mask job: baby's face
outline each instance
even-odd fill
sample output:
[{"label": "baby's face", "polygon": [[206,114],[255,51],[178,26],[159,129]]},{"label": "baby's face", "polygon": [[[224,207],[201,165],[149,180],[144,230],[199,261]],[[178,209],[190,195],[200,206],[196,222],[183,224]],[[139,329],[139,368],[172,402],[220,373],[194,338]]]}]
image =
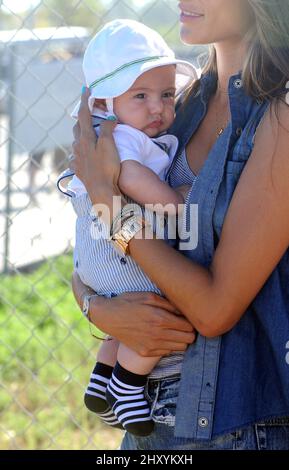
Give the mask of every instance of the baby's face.
[{"label": "baby's face", "polygon": [[173,122],[175,115],[175,89],[176,65],[167,65],[158,67],[143,73],[126,93],[114,99],[114,111],[120,123],[129,125],[142,131],[150,137],[153,137],[167,130]]}]

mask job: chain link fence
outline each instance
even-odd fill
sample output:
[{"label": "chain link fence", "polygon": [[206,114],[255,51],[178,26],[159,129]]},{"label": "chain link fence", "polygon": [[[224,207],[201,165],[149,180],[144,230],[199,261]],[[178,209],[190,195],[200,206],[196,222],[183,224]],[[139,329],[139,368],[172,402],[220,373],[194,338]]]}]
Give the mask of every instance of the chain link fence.
[{"label": "chain link fence", "polygon": [[177,5],[175,0],[162,1],[112,0],[7,0],[0,2],[0,271],[0,322],[1,326],[0,349],[0,449],[113,449],[118,447],[122,434],[103,425],[85,409],[82,400],[83,392],[95,359],[97,344],[89,333],[87,322],[82,319],[72,297],[70,286],[74,224],[74,216],[70,205],[57,191],[55,183],[57,174],[66,167],[72,138],[72,123],[70,113],[79,96],[83,81],[81,67],[83,51],[90,36],[106,22],[115,18],[131,18],[139,20],[159,31],[180,57],[193,61],[201,50],[182,46],[178,37]]}]

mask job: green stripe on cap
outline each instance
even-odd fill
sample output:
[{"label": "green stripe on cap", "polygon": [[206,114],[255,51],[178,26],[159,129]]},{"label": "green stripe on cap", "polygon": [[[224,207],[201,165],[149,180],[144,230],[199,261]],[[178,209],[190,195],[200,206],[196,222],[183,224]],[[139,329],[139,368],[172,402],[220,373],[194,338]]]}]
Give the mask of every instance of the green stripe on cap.
[{"label": "green stripe on cap", "polygon": [[125,64],[118,68],[112,72],[96,80],[89,85],[89,88],[94,88],[95,86],[109,78],[113,77],[114,75],[127,68],[133,65],[147,62],[157,60],[162,58],[169,57],[170,56],[151,56],[153,57],[149,57],[135,60]]}]

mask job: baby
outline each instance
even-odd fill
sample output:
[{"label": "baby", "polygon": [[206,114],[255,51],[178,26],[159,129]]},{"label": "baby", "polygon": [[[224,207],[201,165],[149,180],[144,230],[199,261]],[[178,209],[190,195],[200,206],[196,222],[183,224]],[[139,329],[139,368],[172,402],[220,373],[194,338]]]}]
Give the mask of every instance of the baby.
[{"label": "baby", "polygon": [[[175,114],[175,97],[196,75],[195,69],[190,63],[176,59],[173,52],[158,33],[142,24],[131,20],[115,20],[105,25],[90,42],[84,55],[83,68],[87,85],[90,89],[89,105],[96,133],[99,134],[99,122],[103,119],[117,119],[118,123],[114,131],[114,137],[121,163],[119,188],[126,197],[142,206],[149,204],[171,207],[175,213],[184,201],[185,190],[183,186],[177,191],[165,183],[166,174],[178,147],[177,137],[165,133],[173,122]],[[135,435],[144,436],[151,434],[153,427],[149,405],[143,393],[148,375],[159,361],[160,357],[142,357],[113,338],[107,338],[100,347],[95,365],[85,395],[85,405],[96,413],[108,424],[124,428]],[[103,222],[93,213],[91,202],[85,188],[75,175],[68,186],[68,194],[72,196],[72,203],[77,215],[74,260],[75,268],[84,283],[89,286],[99,295],[113,297],[124,292],[141,291],[151,291],[161,295],[160,291],[141,270],[131,257],[118,254],[108,239],[98,235],[104,232]],[[79,103],[71,115],[77,118]]]}]

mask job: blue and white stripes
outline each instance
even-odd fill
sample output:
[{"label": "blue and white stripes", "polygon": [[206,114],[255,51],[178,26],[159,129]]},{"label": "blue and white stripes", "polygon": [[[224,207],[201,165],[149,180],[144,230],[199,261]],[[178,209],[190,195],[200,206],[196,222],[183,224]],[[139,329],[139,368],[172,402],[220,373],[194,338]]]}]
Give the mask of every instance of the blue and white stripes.
[{"label": "blue and white stripes", "polygon": [[91,203],[87,194],[84,194],[71,200],[77,215],[76,230],[76,244],[74,256],[74,264],[83,282],[95,290],[98,294],[110,297],[113,294],[119,294],[125,292],[150,291],[161,294],[160,290],[149,279],[131,257],[120,256],[106,238],[98,237],[98,234],[104,233],[103,223],[93,214]]},{"label": "blue and white stripes", "polygon": [[[103,226],[99,219],[94,215],[89,197],[86,193],[80,196],[71,198],[74,209],[77,215],[76,230],[76,243],[74,255],[74,261],[75,267],[83,282],[91,287],[99,294],[109,297],[120,294],[124,292],[138,292],[145,291],[154,292],[161,295],[161,291],[157,287],[144,273],[131,257],[123,257],[119,255],[108,240],[99,236],[103,229]],[[185,184],[193,184],[196,177],[191,171],[188,165],[184,152],[174,162],[169,175],[170,186],[174,187]],[[183,353],[173,353],[172,355],[162,358],[150,376],[154,378],[161,378],[180,373]]]}]

